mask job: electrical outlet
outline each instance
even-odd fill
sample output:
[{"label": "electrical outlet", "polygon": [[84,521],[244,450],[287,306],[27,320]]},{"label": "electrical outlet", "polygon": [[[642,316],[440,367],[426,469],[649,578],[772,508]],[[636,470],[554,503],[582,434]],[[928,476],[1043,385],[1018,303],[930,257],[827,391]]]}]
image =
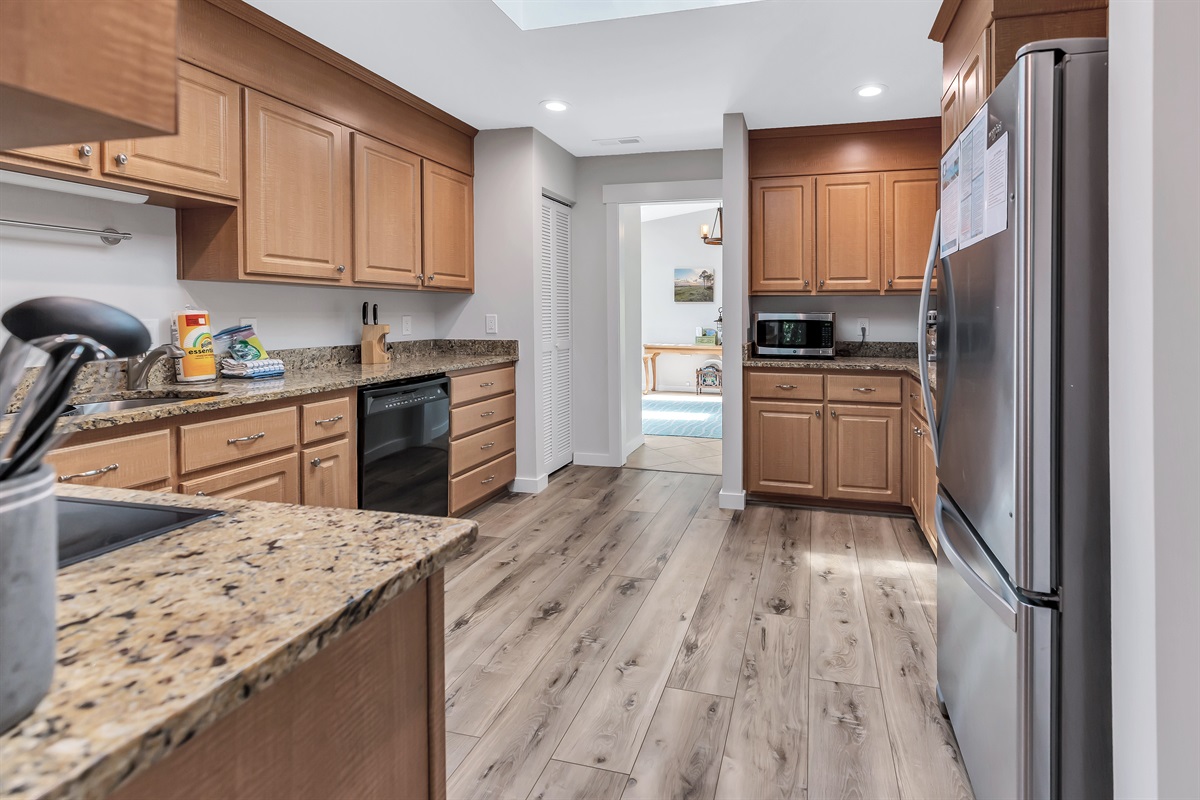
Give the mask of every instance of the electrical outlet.
[{"label": "electrical outlet", "polygon": [[401,320],[401,335],[412,335],[412,319],[411,315],[402,315]]},{"label": "electrical outlet", "polygon": [[239,319],[239,325],[244,326],[249,326],[254,328],[257,333],[258,322],[256,318],[248,318],[244,317]]},{"label": "electrical outlet", "polygon": [[869,335],[869,318],[858,318],[855,332],[858,336]]},{"label": "electrical outlet", "polygon": [[485,314],[485,332],[488,334],[498,334],[498,314]]}]

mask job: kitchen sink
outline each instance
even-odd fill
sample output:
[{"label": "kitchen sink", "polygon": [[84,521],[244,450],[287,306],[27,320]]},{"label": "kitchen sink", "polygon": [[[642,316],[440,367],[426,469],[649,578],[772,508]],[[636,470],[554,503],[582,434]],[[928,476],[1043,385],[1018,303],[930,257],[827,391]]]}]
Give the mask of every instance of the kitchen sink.
[{"label": "kitchen sink", "polygon": [[146,397],[116,397],[109,399],[98,398],[94,399],[88,398],[75,403],[74,415],[81,416],[170,404],[174,404],[191,400],[206,399],[219,396],[224,393],[210,393],[206,394],[193,394],[170,396]]}]

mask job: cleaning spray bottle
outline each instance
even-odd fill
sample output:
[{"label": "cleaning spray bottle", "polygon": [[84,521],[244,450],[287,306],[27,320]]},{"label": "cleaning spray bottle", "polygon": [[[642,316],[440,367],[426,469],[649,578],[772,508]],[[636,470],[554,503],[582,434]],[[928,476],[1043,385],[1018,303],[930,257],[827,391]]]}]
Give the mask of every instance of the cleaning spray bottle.
[{"label": "cleaning spray bottle", "polygon": [[211,381],[216,379],[216,364],[209,315],[207,311],[188,307],[183,310],[175,312],[172,317],[171,328],[173,342],[184,351],[184,356],[176,361],[176,380],[181,383]]}]

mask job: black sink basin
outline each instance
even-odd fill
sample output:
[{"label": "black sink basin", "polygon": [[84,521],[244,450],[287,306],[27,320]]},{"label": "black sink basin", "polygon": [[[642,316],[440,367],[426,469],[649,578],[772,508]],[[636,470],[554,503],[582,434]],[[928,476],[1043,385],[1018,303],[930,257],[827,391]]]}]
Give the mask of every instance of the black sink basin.
[{"label": "black sink basin", "polygon": [[79,498],[57,497],[59,568],[115,550],[221,514],[221,511]]}]

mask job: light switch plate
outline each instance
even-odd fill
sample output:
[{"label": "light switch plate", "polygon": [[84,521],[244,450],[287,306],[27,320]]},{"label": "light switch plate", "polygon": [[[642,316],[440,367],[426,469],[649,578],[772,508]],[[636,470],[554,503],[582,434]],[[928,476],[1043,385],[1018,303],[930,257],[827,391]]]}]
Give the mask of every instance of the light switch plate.
[{"label": "light switch plate", "polygon": [[412,335],[412,319],[411,315],[403,315],[401,318],[401,335]]},{"label": "light switch plate", "polygon": [[869,337],[869,318],[858,318],[855,330],[855,334],[861,337],[863,334],[863,329],[866,328],[866,333]]},{"label": "light switch plate", "polygon": [[498,314],[485,314],[485,332],[488,334],[498,334]]}]

